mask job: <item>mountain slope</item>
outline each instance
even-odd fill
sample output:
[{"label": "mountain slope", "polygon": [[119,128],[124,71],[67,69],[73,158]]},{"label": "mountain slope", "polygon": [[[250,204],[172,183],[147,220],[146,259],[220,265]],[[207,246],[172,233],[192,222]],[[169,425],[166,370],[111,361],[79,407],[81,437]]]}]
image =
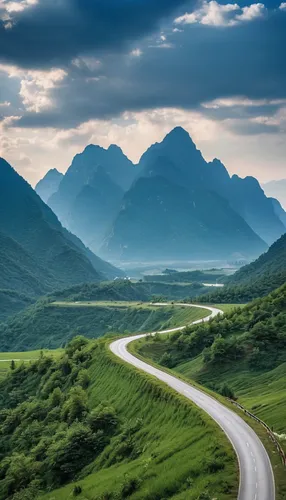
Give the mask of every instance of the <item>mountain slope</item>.
[{"label": "mountain slope", "polygon": [[[205,188],[199,177],[195,177],[194,184],[188,184],[187,177],[181,169],[185,166],[182,159],[179,167],[168,158],[160,156],[150,164],[146,163],[146,156],[144,160],[145,167],[141,171],[141,175],[124,197],[119,214],[110,233],[101,249],[102,254],[113,258],[130,260],[189,259],[228,258],[232,256],[255,256],[267,248],[264,242],[257,236],[240,216],[230,207],[228,202],[216,193]],[[195,150],[195,156],[200,154]]]},{"label": "mountain slope", "polygon": [[[36,277],[36,281],[40,283],[40,288],[45,289],[55,288],[88,281],[96,281],[101,280],[106,269],[110,271],[112,267],[94,256],[99,267],[94,267],[90,259],[92,255],[76,237],[64,230],[55,215],[23,178],[19,176],[11,166],[4,160],[0,158],[0,231],[5,241],[5,247],[9,248],[6,258],[6,269],[10,268],[11,279],[13,279],[14,264],[18,265],[25,273]],[[40,293],[35,282],[34,294]],[[113,269],[115,276],[118,270]],[[11,259],[15,262],[12,266]],[[5,278],[9,281],[9,275]],[[24,279],[28,281],[28,276]]]},{"label": "mountain slope", "polygon": [[277,199],[273,198],[269,198],[273,206],[274,211],[281,221],[285,227],[285,231],[286,229],[286,213],[281,204]]},{"label": "mountain slope", "polygon": [[275,198],[277,198],[284,208],[286,211],[286,179],[280,179],[282,180],[273,181],[263,184],[263,188],[267,196]]},{"label": "mountain slope", "polygon": [[53,194],[56,193],[59,187],[61,181],[63,177],[63,174],[61,173],[56,169],[52,169],[47,172],[47,173],[37,184],[35,188],[35,190],[42,200],[46,203]]},{"label": "mountain slope", "polygon": [[229,278],[227,282],[234,284],[243,284],[252,282],[255,280],[282,274],[285,278],[286,282],[286,233],[281,238],[272,245],[266,253],[262,255],[254,262],[242,268]]},{"label": "mountain slope", "polygon": [[235,174],[231,179],[227,194],[226,195],[233,209],[242,216],[253,230],[265,241],[270,245],[280,237],[285,231],[285,227],[279,215],[276,212],[272,200],[266,197],[257,180],[252,177],[240,178]]},{"label": "mountain slope", "polygon": [[77,197],[81,192],[83,188],[91,183],[99,167],[102,167],[107,175],[124,191],[129,188],[134,178],[135,172],[134,164],[125,156],[120,148],[112,144],[107,150],[99,146],[89,145],[85,149],[81,154],[76,155],[60,184],[58,191],[49,199],[48,203],[57,215],[66,228],[70,228],[70,212]]},{"label": "mountain slope", "polygon": [[107,231],[111,226],[119,210],[124,193],[122,189],[112,180],[103,167],[99,167],[93,176],[89,184],[84,186],[75,199],[71,207],[69,217],[69,226],[70,230],[79,236],[89,248],[96,251],[102,242]]},{"label": "mountain slope", "polygon": [[243,267],[227,279],[225,287],[208,294],[199,297],[199,301],[207,303],[244,303],[257,298],[265,296],[285,283],[286,283],[286,233],[278,241],[273,244],[267,252],[263,254],[256,260],[250,264]]},{"label": "mountain slope", "polygon": [[138,169],[141,175],[151,171],[154,164],[160,156],[169,160],[177,168],[171,173],[168,169],[164,174],[172,181],[178,183],[190,189],[206,189],[214,192],[227,199],[230,205],[265,242],[271,244],[279,238],[284,232],[284,226],[274,210],[272,203],[265,195],[256,179],[249,177],[242,179],[235,175],[230,177],[224,165],[217,158],[209,163],[205,161],[201,153],[196,147],[189,135],[183,128],[177,127],[168,134],[161,143],[152,145],[142,157]]}]

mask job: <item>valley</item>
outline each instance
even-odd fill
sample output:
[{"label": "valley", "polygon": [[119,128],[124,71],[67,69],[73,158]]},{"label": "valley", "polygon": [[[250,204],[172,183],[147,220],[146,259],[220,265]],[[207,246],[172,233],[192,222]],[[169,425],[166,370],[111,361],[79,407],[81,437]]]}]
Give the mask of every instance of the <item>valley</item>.
[{"label": "valley", "polygon": [[256,178],[231,176],[219,159],[208,163],[184,129],[178,126],[161,141],[151,146],[135,166],[116,145],[105,148],[91,144],[75,157],[64,176],[53,168],[34,190],[4,159],[0,162],[0,500],[65,500],[73,496],[83,500],[186,500],[254,500],[284,500],[286,492],[285,471],[280,455],[263,427],[233,404],[240,403],[271,427],[278,444],[285,449],[285,308],[286,256],[285,213],[278,200],[267,198]]}]

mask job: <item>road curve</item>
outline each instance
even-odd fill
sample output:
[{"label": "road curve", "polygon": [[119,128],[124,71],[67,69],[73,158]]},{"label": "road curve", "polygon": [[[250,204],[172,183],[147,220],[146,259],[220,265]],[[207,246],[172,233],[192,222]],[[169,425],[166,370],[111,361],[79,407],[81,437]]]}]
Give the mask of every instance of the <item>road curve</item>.
[{"label": "road curve", "polygon": [[[140,360],[127,351],[127,346],[133,341],[144,337],[149,334],[140,334],[114,341],[110,345],[111,351],[117,356],[126,362],[138,368],[164,382],[170,387],[190,400],[212,417],[222,429],[232,444],[238,458],[240,473],[240,483],[238,496],[238,500],[275,500],[275,489],[273,471],[268,455],[261,441],[251,427],[238,415],[212,397],[202,391],[183,381]],[[196,324],[207,321],[222,312],[218,309],[205,306],[197,306],[189,304],[177,304],[177,305],[189,307],[200,307],[209,310],[211,314],[207,317],[201,320],[196,321],[192,324]],[[163,331],[159,333],[165,333],[179,331],[186,327],[181,327]],[[157,306],[170,305],[166,303],[158,303]]]}]

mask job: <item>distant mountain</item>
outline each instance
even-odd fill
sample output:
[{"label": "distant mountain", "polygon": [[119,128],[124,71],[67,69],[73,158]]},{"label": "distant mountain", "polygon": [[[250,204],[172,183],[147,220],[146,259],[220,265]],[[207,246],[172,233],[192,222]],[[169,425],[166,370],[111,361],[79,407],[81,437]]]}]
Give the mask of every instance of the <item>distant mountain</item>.
[{"label": "distant mountain", "polygon": [[236,175],[230,177],[228,172],[224,165],[217,159],[207,163],[187,132],[182,127],[177,127],[167,135],[161,143],[151,146],[141,158],[138,170],[146,174],[156,162],[156,158],[161,156],[171,161],[175,167],[172,173],[167,169],[163,167],[163,175],[175,182],[192,189],[208,190],[214,192],[227,199],[230,205],[269,246],[284,233],[284,226],[275,212],[272,202],[266,197],[257,180],[252,177],[240,178]]},{"label": "distant mountain", "polygon": [[[132,183],[135,176],[135,168],[131,161],[126,157],[118,146],[112,145],[107,149],[89,144],[81,154],[76,155],[60,184],[58,191],[48,200],[48,204],[57,215],[65,227],[69,229],[73,221],[74,211],[73,206],[79,196],[83,197],[82,192],[84,187],[95,183],[94,177],[99,167],[103,168],[107,176],[124,191],[128,190]],[[102,189],[98,185],[97,189]],[[107,191],[106,196],[110,196]],[[90,191],[88,195],[90,200]],[[94,228],[94,233],[96,232],[96,228]]]},{"label": "distant mountain", "polygon": [[[195,259],[200,260],[229,258],[230,256],[255,255],[266,249],[266,245],[252,230],[246,223],[229,205],[227,201],[215,193],[199,188],[190,190],[170,180],[177,170],[174,165],[163,158],[159,158],[156,164],[146,172],[150,177],[140,177],[124,197],[121,210],[114,224],[111,232],[101,249],[102,253],[116,259],[131,260],[144,260]],[[162,174],[165,165],[169,179],[165,178]],[[176,176],[180,178],[178,171]]]},{"label": "distant mountain", "polygon": [[88,184],[84,185],[82,189],[75,199],[71,206],[69,216],[69,229],[80,237],[86,244],[90,248],[95,251],[100,247],[108,229],[110,229],[119,210],[121,202],[124,196],[124,192],[121,187],[112,180],[103,167],[99,167]]},{"label": "distant mountain", "polygon": [[275,210],[272,200],[271,200],[265,196],[264,192],[255,178],[249,177],[242,179],[235,174],[231,179],[229,185],[225,194],[233,209],[242,216],[253,230],[269,245],[270,245],[280,237],[285,231],[285,227]]},{"label": "distant mountain", "polygon": [[210,164],[205,161],[186,131],[178,127],[168,134],[162,143],[153,145],[142,157],[138,168],[139,176],[124,197],[119,214],[110,233],[101,249],[102,254],[120,259],[184,259],[188,258],[199,259],[217,258],[217,259],[242,256],[253,257],[266,250],[267,246],[238,213],[222,193],[226,191],[231,181],[226,169],[217,159]]},{"label": "distant mountain", "polygon": [[278,200],[274,198],[269,198],[269,199],[271,202],[274,209],[275,214],[277,215],[285,227],[285,231],[286,229],[286,213],[282,206]]},{"label": "distant mountain", "polygon": [[282,179],[275,181],[271,181],[262,185],[262,187],[268,197],[274,198],[278,199],[281,204],[286,211],[286,179]]},{"label": "distant mountain", "polygon": [[63,174],[61,173],[56,169],[52,169],[47,172],[47,173],[42,180],[39,181],[35,188],[35,190],[37,193],[46,204],[48,200],[54,193],[56,193],[59,187],[61,181],[63,177]]},{"label": "distant mountain", "polygon": [[98,281],[118,275],[119,271],[97,257],[84,246],[80,240],[63,228],[54,214],[24,179],[18,175],[12,167],[4,160],[0,158],[0,238],[1,260],[0,287],[12,289],[25,293],[37,295],[50,290],[78,283]]}]

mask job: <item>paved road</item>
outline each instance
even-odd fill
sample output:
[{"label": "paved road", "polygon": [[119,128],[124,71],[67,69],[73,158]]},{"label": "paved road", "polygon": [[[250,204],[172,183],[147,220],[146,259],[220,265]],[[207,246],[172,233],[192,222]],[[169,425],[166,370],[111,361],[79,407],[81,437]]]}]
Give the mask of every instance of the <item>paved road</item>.
[{"label": "paved road", "polygon": [[[213,418],[223,430],[231,442],[236,452],[238,458],[240,470],[240,484],[238,496],[238,500],[275,500],[275,490],[273,473],[270,461],[267,453],[262,443],[256,434],[241,417],[210,396],[177,378],[146,363],[138,359],[127,351],[127,347],[130,342],[145,337],[147,334],[143,334],[117,340],[110,345],[111,351],[120,358],[149,374],[164,382],[173,389],[184,396],[189,399]],[[193,323],[196,324],[206,321],[222,312],[218,309],[204,306],[199,306],[180,304],[189,307],[202,307],[209,310],[212,313],[206,318]],[[159,333],[164,333],[178,331],[185,327],[182,327],[164,331]],[[171,304],[155,304],[159,306]]]}]

